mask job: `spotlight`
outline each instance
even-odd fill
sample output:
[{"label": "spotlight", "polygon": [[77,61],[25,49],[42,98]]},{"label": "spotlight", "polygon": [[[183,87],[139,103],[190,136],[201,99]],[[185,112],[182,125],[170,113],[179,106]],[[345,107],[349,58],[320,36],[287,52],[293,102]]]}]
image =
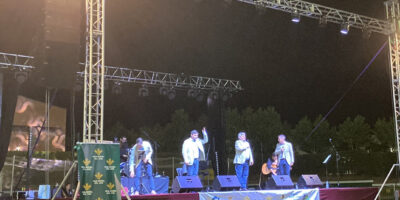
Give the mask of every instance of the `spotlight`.
[{"label": "spotlight", "polygon": [[159,91],[160,95],[164,95],[163,96],[167,95],[168,91],[169,90],[165,87],[160,87]]},{"label": "spotlight", "polygon": [[295,23],[299,23],[300,21],[300,15],[296,9],[292,14],[292,18],[291,21]]},{"label": "spotlight", "polygon": [[349,31],[350,26],[349,23],[345,23],[341,24],[340,34],[341,33],[343,35],[347,35]]},{"label": "spotlight", "polygon": [[327,26],[327,17],[325,16],[321,16],[319,20],[319,27],[323,28]]},{"label": "spotlight", "polygon": [[171,88],[168,92],[168,96],[167,94],[169,100],[173,100],[176,96],[176,91],[175,90]]},{"label": "spotlight", "polygon": [[27,79],[28,77],[28,73],[23,71],[19,71],[15,72],[14,76],[16,80],[19,84],[23,84]]},{"label": "spotlight", "polygon": [[188,90],[187,95],[189,97],[195,97],[196,95],[196,91],[195,90],[191,88],[191,89]]},{"label": "spotlight", "polygon": [[122,89],[121,82],[115,81],[117,82],[114,82],[112,89],[112,93],[116,94],[118,95],[122,93]]},{"label": "spotlight", "polygon": [[145,97],[149,96],[149,91],[146,85],[142,85],[142,86],[143,87],[139,88],[138,95],[141,96]]}]

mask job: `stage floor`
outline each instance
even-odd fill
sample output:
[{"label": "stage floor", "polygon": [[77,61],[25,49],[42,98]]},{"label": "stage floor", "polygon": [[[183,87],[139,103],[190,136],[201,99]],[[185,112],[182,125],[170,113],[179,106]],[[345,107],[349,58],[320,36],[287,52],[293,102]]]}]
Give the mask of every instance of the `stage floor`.
[{"label": "stage floor", "polygon": [[146,195],[132,196],[131,199],[139,199],[143,200],[148,199],[177,200],[244,200],[278,200],[287,199],[294,200],[298,199],[313,200],[373,200],[378,191],[378,188],[367,187],[369,188],[338,188],[304,189],[282,190],[261,190],[239,191],[217,192],[210,192],[188,193],[173,194],[173,193],[168,194]]}]

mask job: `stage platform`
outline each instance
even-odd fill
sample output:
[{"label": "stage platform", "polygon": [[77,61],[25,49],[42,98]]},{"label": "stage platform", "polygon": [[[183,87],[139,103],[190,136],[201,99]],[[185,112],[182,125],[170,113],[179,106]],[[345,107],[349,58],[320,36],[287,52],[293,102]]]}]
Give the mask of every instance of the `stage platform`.
[{"label": "stage platform", "polygon": [[[302,189],[280,190],[259,190],[239,191],[217,192],[182,193],[174,194],[174,193],[150,195],[145,195],[131,196],[131,199],[140,200],[147,200],[151,199],[164,200],[280,200],[284,199],[291,200],[373,200],[378,191],[378,188],[368,187],[364,187],[362,188],[340,188]],[[71,200],[72,198],[68,199],[57,199],[60,200]],[[122,199],[127,200],[124,196]]]}]

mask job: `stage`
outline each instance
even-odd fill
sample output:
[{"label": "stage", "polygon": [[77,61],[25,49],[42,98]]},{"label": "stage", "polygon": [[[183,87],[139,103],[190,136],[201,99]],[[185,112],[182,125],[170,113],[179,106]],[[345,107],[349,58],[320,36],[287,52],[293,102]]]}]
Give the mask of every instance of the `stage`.
[{"label": "stage", "polygon": [[[142,200],[149,199],[172,200],[242,200],[256,200],[260,199],[265,200],[278,200],[286,199],[295,200],[299,199],[312,200],[373,200],[378,191],[378,188],[367,187],[369,188],[341,188],[303,189],[281,190],[259,190],[239,191],[217,192],[182,193],[175,194],[171,193],[167,194],[147,195],[131,196],[131,199]],[[124,200],[127,198],[123,198]]]}]

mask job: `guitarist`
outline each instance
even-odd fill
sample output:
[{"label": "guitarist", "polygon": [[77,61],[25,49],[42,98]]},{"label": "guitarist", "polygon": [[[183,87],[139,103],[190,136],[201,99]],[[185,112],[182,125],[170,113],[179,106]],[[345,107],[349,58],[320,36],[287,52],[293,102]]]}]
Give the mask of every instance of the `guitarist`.
[{"label": "guitarist", "polygon": [[144,170],[146,175],[148,176],[150,184],[151,194],[156,194],[155,189],[154,180],[152,170],[152,159],[151,159],[153,152],[150,142],[146,141],[145,141],[140,137],[136,139],[136,144],[132,147],[129,161],[130,165],[130,176],[134,178],[135,195],[139,195],[140,181],[141,176],[142,174],[142,170]]},{"label": "guitarist", "polygon": [[267,168],[273,176],[274,175],[278,175],[278,168],[279,164],[278,159],[278,155],[275,153],[273,153],[270,159],[269,157],[267,163]]},{"label": "guitarist", "polygon": [[269,159],[268,157],[268,161],[262,165],[262,169],[261,170],[263,175],[269,175],[267,176],[273,175],[277,175],[279,174],[278,167],[279,166],[278,155],[275,153],[273,153]]}]

